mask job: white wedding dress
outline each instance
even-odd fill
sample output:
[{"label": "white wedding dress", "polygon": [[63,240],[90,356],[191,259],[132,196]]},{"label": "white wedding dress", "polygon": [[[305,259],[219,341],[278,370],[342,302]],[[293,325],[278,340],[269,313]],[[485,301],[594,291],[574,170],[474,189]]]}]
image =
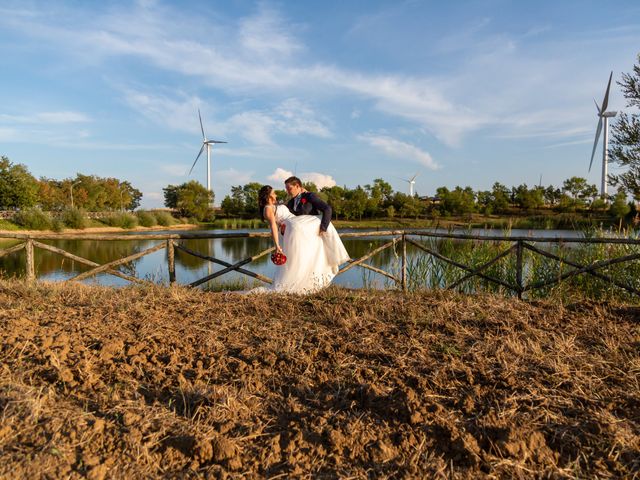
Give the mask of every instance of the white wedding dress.
[{"label": "white wedding dress", "polygon": [[305,215],[295,216],[286,205],[276,205],[275,210],[275,219],[279,229],[279,239],[280,245],[287,259],[285,265],[277,266],[272,286],[250,290],[251,294],[270,291],[289,293],[304,294],[316,292],[329,285],[339,270],[339,266],[350,258],[334,226],[330,223],[325,234],[320,237],[319,232],[321,215]]}]

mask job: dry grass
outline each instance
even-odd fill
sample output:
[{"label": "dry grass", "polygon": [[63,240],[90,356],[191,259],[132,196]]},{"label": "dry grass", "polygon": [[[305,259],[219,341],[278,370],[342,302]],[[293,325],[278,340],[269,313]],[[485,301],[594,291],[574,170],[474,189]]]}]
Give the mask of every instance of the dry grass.
[{"label": "dry grass", "polygon": [[465,296],[444,292],[359,292],[331,289],[316,297],[250,296],[175,288],[109,288],[0,282],[1,367],[0,372],[0,477],[29,478],[277,478],[281,477],[324,478],[532,478],[635,478],[640,470],[640,309],[605,303],[529,303],[492,296]]}]

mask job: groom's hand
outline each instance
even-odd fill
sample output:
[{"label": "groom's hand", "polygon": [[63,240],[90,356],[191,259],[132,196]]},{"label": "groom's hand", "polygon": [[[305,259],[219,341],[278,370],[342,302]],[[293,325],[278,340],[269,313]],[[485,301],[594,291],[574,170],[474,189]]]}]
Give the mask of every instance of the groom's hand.
[{"label": "groom's hand", "polygon": [[326,233],[326,231],[320,230],[319,231],[319,236],[321,237],[325,235]]}]

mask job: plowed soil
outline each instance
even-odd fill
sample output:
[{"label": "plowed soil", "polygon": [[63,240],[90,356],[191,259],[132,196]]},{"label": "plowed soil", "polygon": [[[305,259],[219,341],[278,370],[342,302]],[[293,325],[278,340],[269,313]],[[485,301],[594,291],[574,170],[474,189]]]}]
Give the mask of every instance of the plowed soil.
[{"label": "plowed soil", "polygon": [[490,296],[467,296],[445,293],[356,292],[332,288],[314,297],[254,296],[157,287],[120,289],[0,282],[0,478],[445,478],[629,478],[640,477],[640,308],[592,303],[526,302]]}]

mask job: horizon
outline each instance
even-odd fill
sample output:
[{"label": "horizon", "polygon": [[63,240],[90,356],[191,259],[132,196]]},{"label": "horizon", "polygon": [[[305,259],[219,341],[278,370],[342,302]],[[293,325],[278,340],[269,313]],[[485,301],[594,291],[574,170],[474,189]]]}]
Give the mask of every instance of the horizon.
[{"label": "horizon", "polygon": [[471,186],[475,190],[489,190],[495,181],[511,187],[538,184],[559,186],[571,176],[586,178],[589,184],[600,185],[601,143],[590,174],[588,169],[597,121],[593,98],[602,101],[610,71],[614,72],[609,109],[621,111],[627,108],[616,81],[637,62],[640,42],[640,4],[623,0],[613,9],[601,2],[539,2],[533,5],[498,0],[461,2],[453,6],[424,4],[420,2],[337,4],[236,1],[229,4],[192,1],[179,6],[171,2],[58,3],[6,1],[0,7],[0,47],[5,65],[0,92],[0,153],[15,163],[25,164],[34,176],[63,179],[79,173],[129,181],[143,192],[142,208],[163,207],[162,187],[195,179],[206,186],[206,151],[200,158],[191,176],[186,176],[203,142],[197,115],[200,108],[207,138],[230,142],[212,149],[212,185],[217,207],[233,186],[254,182],[276,184],[294,172],[304,181],[313,181],[320,188],[334,184],[355,188],[382,177],[397,191],[408,193],[408,184],[401,180],[419,172],[414,191],[421,196],[434,196],[437,187]]}]

